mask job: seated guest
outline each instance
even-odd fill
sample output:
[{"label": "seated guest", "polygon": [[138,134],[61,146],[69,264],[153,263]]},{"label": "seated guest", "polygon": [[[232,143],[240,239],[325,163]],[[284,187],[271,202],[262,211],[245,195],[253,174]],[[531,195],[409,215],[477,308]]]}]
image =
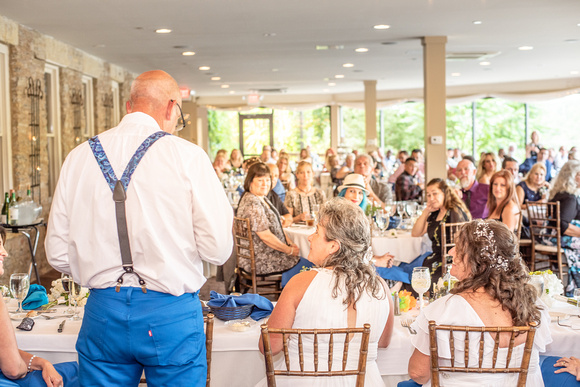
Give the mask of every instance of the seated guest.
[{"label": "seated guest", "polygon": [[547,196],[549,191],[550,185],[549,183],[545,181],[545,177],[546,169],[544,164],[536,163],[530,170],[526,176],[525,180],[521,181],[516,187],[516,192],[518,199],[518,203],[520,207],[529,202],[534,202],[542,200],[547,200]]},{"label": "seated guest", "polygon": [[[417,176],[420,184],[424,184],[424,170],[423,155],[421,149],[413,149],[410,157],[414,158],[417,162],[418,171]],[[389,183],[396,183],[397,178],[403,173],[404,169],[404,161],[402,161],[403,157],[405,160],[408,158],[405,154],[405,153],[401,154],[399,160],[401,163],[395,172],[392,173],[388,180]]]},{"label": "seated guest", "polygon": [[516,231],[518,224],[520,213],[520,208],[517,197],[512,175],[510,172],[503,170],[496,173],[492,176],[487,205],[489,214],[488,219],[492,219],[497,220],[507,225],[510,230]]},{"label": "seated guest", "polygon": [[363,176],[365,181],[365,187],[368,193],[369,200],[376,202],[382,207],[387,202],[392,201],[392,190],[388,184],[378,181],[373,175],[374,162],[368,154],[360,154],[355,160],[354,172]]},{"label": "seated guest", "polygon": [[238,149],[233,149],[231,152],[230,157],[227,163],[227,165],[229,169],[233,169],[240,170],[242,167],[243,160],[243,156],[240,150]]},{"label": "seated guest", "polygon": [[573,357],[564,357],[550,356],[543,359],[541,363],[542,374],[545,387],[580,387],[580,359]]},{"label": "seated guest", "polygon": [[479,183],[485,184],[489,184],[492,175],[499,170],[498,168],[499,164],[496,155],[492,152],[487,152],[481,157],[478,165],[476,174],[476,178]]},{"label": "seated guest", "polygon": [[424,266],[429,268],[431,273],[433,283],[436,283],[442,275],[442,263],[441,240],[441,223],[458,223],[471,220],[471,216],[464,203],[458,196],[455,190],[448,186],[444,180],[437,178],[432,180],[427,184],[426,191],[426,196],[427,206],[417,219],[414,225],[411,233],[413,237],[421,237],[427,233],[432,243],[432,253],[422,261],[413,266]]},{"label": "seated guest", "polygon": [[[286,192],[279,179],[279,172],[278,168],[276,164],[267,164],[271,174],[272,184],[272,188],[268,194],[267,197],[274,206],[278,211],[281,217],[283,227],[289,227],[293,222],[292,217],[283,202],[286,194]],[[278,192],[282,192],[281,196]],[[275,190],[278,188],[279,191]]]},{"label": "seated guest", "polygon": [[457,177],[460,181],[461,186],[462,198],[471,214],[472,218],[482,218],[486,207],[489,189],[489,185],[480,183],[475,179],[476,169],[474,164],[470,158],[465,157],[457,164],[456,173]]},{"label": "seated guest", "polygon": [[[537,298],[537,293],[529,282],[528,270],[521,259],[515,234],[500,222],[485,220],[475,220],[463,226],[457,237],[456,246],[449,251],[454,260],[451,272],[458,280],[450,294],[435,301],[423,309],[412,326],[418,333],[410,338],[415,349],[409,361],[408,371],[413,381],[430,387],[430,345],[428,324],[431,319],[440,325],[490,326],[497,327],[526,326],[533,322],[538,323],[529,364],[526,387],[538,387],[543,385],[539,361],[539,352],[543,352],[551,341],[550,320],[547,309]],[[444,373],[442,377],[446,386],[515,386],[519,374]],[[449,334],[440,330],[438,334],[439,351],[438,364],[450,367]],[[469,348],[469,366],[478,366],[480,333],[474,333]],[[506,351],[511,336],[507,334],[500,334],[500,352],[497,358],[496,368],[505,367]],[[519,364],[522,357],[527,333],[515,336],[515,345],[511,358]],[[465,367],[463,351],[463,334],[455,337],[455,367]],[[493,360],[493,338],[483,348],[483,367],[490,367]]]},{"label": "seated guest", "polygon": [[279,179],[286,191],[295,188],[295,177],[290,167],[289,163],[289,159],[287,155],[280,154],[277,164],[280,174]]},{"label": "seated guest", "polygon": [[[548,202],[560,202],[560,224],[562,237],[561,240],[561,247],[566,257],[567,263],[570,269],[568,279],[568,285],[565,291],[570,292],[576,287],[580,287],[580,247],[580,206],[580,161],[576,160],[570,160],[564,164],[554,182],[549,195]],[[552,238],[552,243],[556,243],[555,238]]]},{"label": "seated guest", "polygon": [[[267,323],[269,328],[318,329],[359,327],[368,322],[371,327],[365,379],[365,386],[384,386],[376,361],[378,347],[383,348],[389,345],[393,329],[393,308],[387,286],[368,263],[371,240],[370,225],[362,210],[346,200],[335,198],[324,204],[321,208],[316,232],[309,237],[311,246],[308,259],[319,267],[298,274],[291,279],[284,289]],[[322,377],[277,377],[277,386],[354,386],[356,376],[340,376],[329,379]],[[318,339],[319,357],[319,370],[328,370],[328,336],[319,335]],[[356,334],[350,343],[347,368],[357,368],[361,336]],[[337,340],[334,344],[332,370],[340,370],[342,366],[342,343]],[[298,368],[298,340],[291,335],[288,348],[292,367]],[[283,348],[282,335],[271,335],[271,345],[273,353],[279,353]],[[304,369],[312,370],[312,353],[305,353]],[[312,338],[304,338],[304,349],[312,348]],[[283,368],[284,358],[280,357],[275,366]],[[265,378],[257,386],[267,386]],[[258,346],[264,352],[261,339]]]},{"label": "seated guest", "polygon": [[313,187],[313,179],[314,173],[311,164],[305,161],[301,161],[298,165],[296,172],[297,184],[295,189],[288,191],[286,195],[285,204],[293,218],[293,222],[297,222],[306,220],[313,210],[312,206],[316,204],[321,205],[327,200],[324,191],[317,188]]},{"label": "seated guest", "polygon": [[311,164],[312,164],[312,158],[310,154],[306,148],[302,148],[299,155],[299,160],[300,162],[305,161]]},{"label": "seated guest", "polygon": [[332,168],[332,165],[330,161],[330,157],[333,156],[337,156],[336,151],[332,148],[328,148],[325,153],[325,160],[324,167],[323,169],[328,172],[330,172]]},{"label": "seated guest", "polygon": [[344,180],[344,184],[338,187],[338,196],[344,198],[358,206],[364,211],[366,210],[368,203],[367,197],[368,193],[365,187],[364,177],[360,174],[352,173],[347,176]]},{"label": "seated guest", "polygon": [[513,174],[512,175],[514,179],[514,183],[518,185],[520,179],[519,174],[519,168],[518,161],[514,158],[506,155],[503,160],[502,163],[502,168],[508,171]]},{"label": "seated guest", "polygon": [[526,158],[524,162],[519,166],[519,172],[523,174],[527,174],[534,164],[541,163],[545,165],[546,169],[546,175],[545,180],[549,182],[554,175],[553,167],[553,163],[549,159],[549,151],[545,148],[541,148],[538,153],[536,157],[532,157]]},{"label": "seated guest", "polygon": [[220,180],[223,176],[223,175],[227,170],[227,161],[224,155],[217,155],[215,159],[213,165],[215,171],[217,175]]},{"label": "seated guest", "polygon": [[[237,213],[238,217],[250,219],[251,223],[254,246],[256,269],[256,274],[265,274],[281,272],[292,268],[299,261],[299,248],[290,239],[283,230],[280,214],[267,198],[271,188],[271,178],[270,171],[264,163],[259,162],[252,165],[249,169],[244,184],[245,193],[239,203]],[[244,270],[251,272],[250,260],[240,260],[240,265]]]},{"label": "seated guest", "polygon": [[272,149],[271,146],[267,145],[264,145],[263,148],[262,152],[260,156],[260,161],[267,164],[270,163],[276,163],[276,159],[275,161],[271,156]]},{"label": "seated guest", "polygon": [[422,198],[422,189],[417,183],[417,179],[416,174],[418,170],[417,166],[417,162],[414,158],[410,157],[405,162],[404,167],[404,171],[396,180],[395,188],[396,200],[398,201],[417,200]]},{"label": "seated guest", "polygon": [[[0,386],[20,386],[41,387],[45,386],[56,387],[60,387],[64,385],[73,387],[79,385],[78,378],[78,364],[75,362],[56,364],[54,367],[49,361],[18,349],[15,336],[10,318],[5,304],[3,298],[0,301],[0,330],[2,333],[0,336]],[[0,275],[4,274],[3,261],[8,255],[4,246],[6,239],[6,232],[4,228],[0,227]]]}]

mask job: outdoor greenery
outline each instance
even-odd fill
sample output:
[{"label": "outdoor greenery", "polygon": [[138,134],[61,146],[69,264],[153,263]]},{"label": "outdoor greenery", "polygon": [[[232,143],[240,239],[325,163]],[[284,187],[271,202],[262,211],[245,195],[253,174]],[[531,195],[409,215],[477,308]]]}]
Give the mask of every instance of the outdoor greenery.
[{"label": "outdoor greenery", "polygon": [[[525,144],[530,139],[525,139],[525,104],[489,98],[475,101],[475,156],[484,151],[497,152],[499,148],[507,149],[510,144],[516,145],[516,158],[523,161]],[[329,107],[303,111],[274,110],[274,147],[295,154],[308,145],[317,153],[323,154],[330,145],[330,128]],[[543,146],[558,148],[561,144],[568,148],[580,140],[580,108],[580,94],[542,103],[528,105],[528,137],[534,129],[539,132]],[[424,107],[422,103],[407,103],[388,107],[377,113],[377,132],[382,127],[384,148],[394,150],[424,148]],[[447,105],[447,148],[460,148],[466,154],[472,154],[472,103]],[[230,149],[239,148],[238,112],[218,111],[208,111],[210,152],[212,157],[219,148]],[[342,107],[341,142],[348,149],[365,149],[365,127],[364,110]],[[246,155],[260,152],[262,145],[270,143],[267,120],[244,120],[244,147]],[[254,109],[249,114],[270,113],[272,109]]]}]

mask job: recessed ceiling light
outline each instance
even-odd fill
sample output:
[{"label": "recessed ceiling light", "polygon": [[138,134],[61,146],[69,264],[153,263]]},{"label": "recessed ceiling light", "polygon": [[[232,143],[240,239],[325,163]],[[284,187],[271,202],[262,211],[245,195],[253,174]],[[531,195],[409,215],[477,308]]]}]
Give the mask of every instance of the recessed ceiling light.
[{"label": "recessed ceiling light", "polygon": [[280,70],[276,68],[274,68],[270,71],[274,72],[278,72]]},{"label": "recessed ceiling light", "polygon": [[230,94],[234,94],[237,93],[233,90],[230,90],[229,93]]},{"label": "recessed ceiling light", "polygon": [[329,92],[329,89],[323,89],[323,92]]},{"label": "recessed ceiling light", "polygon": [[227,84],[222,84],[220,87],[225,89],[231,87]]},{"label": "recessed ceiling light", "polygon": [[578,75],[580,72],[575,70],[569,72],[571,73],[569,74],[574,75]]},{"label": "recessed ceiling light", "polygon": [[339,79],[341,79],[345,77],[344,75],[338,74],[340,75],[335,75],[334,78]]},{"label": "recessed ceiling light", "polygon": [[211,77],[212,82],[213,81],[217,81],[221,80],[221,77],[217,76],[213,76],[215,77]]},{"label": "recessed ceiling light", "polygon": [[368,48],[360,47],[361,48],[357,48],[356,47],[355,52],[361,53],[368,52]]},{"label": "recessed ceiling light", "polygon": [[186,56],[191,56],[195,55],[195,52],[191,51],[186,51],[181,53],[183,54],[181,55]]},{"label": "recessed ceiling light", "polygon": [[350,63],[346,63],[342,65],[342,66],[346,68],[350,68],[354,67],[354,64]]},{"label": "recessed ceiling light", "polygon": [[579,41],[578,39],[567,39],[565,40],[564,41],[564,42],[569,43],[575,43]]},{"label": "recessed ceiling light", "polygon": [[275,37],[276,35],[276,33],[264,33],[263,36],[266,37]]},{"label": "recessed ceiling light", "polygon": [[478,63],[482,66],[487,66],[491,65],[491,62],[485,61]]},{"label": "recessed ceiling light", "polygon": [[172,30],[171,29],[163,28],[159,28],[161,29],[156,29],[155,32],[159,34],[167,34],[172,32]]},{"label": "recessed ceiling light", "polygon": [[208,66],[200,66],[198,69],[202,71],[210,70],[210,67]]},{"label": "recessed ceiling light", "polygon": [[374,29],[381,30],[389,29],[390,27],[390,25],[380,24],[378,25],[373,26]]},{"label": "recessed ceiling light", "polygon": [[518,47],[519,50],[524,51],[533,50],[533,46],[522,46]]},{"label": "recessed ceiling light", "polygon": [[457,72],[453,72],[455,73],[451,73],[452,78],[453,77],[457,77],[461,76],[461,74]]},{"label": "recessed ceiling light", "polygon": [[327,45],[316,45],[316,50],[328,50],[329,48],[329,46]]},{"label": "recessed ceiling light", "polygon": [[482,23],[483,22],[479,20],[476,20],[472,22],[474,23],[472,24],[477,25],[481,25]]},{"label": "recessed ceiling light", "polygon": [[327,86],[332,86],[330,87],[335,86],[336,86],[336,83],[332,82],[331,82],[327,84],[329,85]]}]

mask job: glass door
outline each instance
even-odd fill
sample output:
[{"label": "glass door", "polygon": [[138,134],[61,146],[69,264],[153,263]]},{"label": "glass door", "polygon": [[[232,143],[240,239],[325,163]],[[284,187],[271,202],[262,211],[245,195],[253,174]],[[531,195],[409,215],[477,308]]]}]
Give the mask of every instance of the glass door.
[{"label": "glass door", "polygon": [[253,156],[259,156],[262,152],[262,147],[265,145],[273,146],[273,113],[267,114],[239,114],[239,133],[240,149],[245,158]]}]

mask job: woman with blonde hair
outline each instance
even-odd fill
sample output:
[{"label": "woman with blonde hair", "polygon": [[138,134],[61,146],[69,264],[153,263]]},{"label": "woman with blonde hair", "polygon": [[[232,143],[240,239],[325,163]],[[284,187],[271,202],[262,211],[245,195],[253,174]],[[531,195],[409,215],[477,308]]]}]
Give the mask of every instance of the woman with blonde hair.
[{"label": "woman with blonde hair", "polygon": [[491,177],[495,172],[499,171],[499,166],[501,165],[498,161],[497,156],[492,152],[486,152],[480,159],[477,169],[476,176],[477,181],[482,184],[490,184]]},{"label": "woman with blonde hair", "polygon": [[326,200],[326,195],[323,191],[313,186],[314,173],[311,164],[305,161],[301,161],[296,170],[296,177],[297,179],[296,188],[286,193],[285,204],[293,218],[294,222],[304,221],[309,217],[313,210],[313,205],[322,205]]},{"label": "woman with blonde hair", "polygon": [[501,170],[493,175],[490,181],[490,186],[487,205],[489,217],[487,218],[497,220],[507,225],[510,230],[516,231],[518,224],[521,209],[519,205],[512,173],[505,170]]},{"label": "woman with blonde hair", "polygon": [[547,170],[544,163],[535,163],[526,176],[524,180],[517,184],[516,189],[516,193],[518,197],[518,204],[521,206],[528,202],[546,201],[550,188],[550,184],[545,179]]},{"label": "woman with blonde hair", "polygon": [[295,177],[290,166],[289,159],[288,155],[284,152],[280,152],[280,155],[278,159],[277,164],[279,171],[279,179],[287,191],[295,188]]},{"label": "woman with blonde hair", "polygon": [[233,149],[230,154],[230,157],[227,163],[227,164],[230,169],[234,169],[238,170],[241,169],[243,162],[243,156],[240,150],[238,149]]}]

